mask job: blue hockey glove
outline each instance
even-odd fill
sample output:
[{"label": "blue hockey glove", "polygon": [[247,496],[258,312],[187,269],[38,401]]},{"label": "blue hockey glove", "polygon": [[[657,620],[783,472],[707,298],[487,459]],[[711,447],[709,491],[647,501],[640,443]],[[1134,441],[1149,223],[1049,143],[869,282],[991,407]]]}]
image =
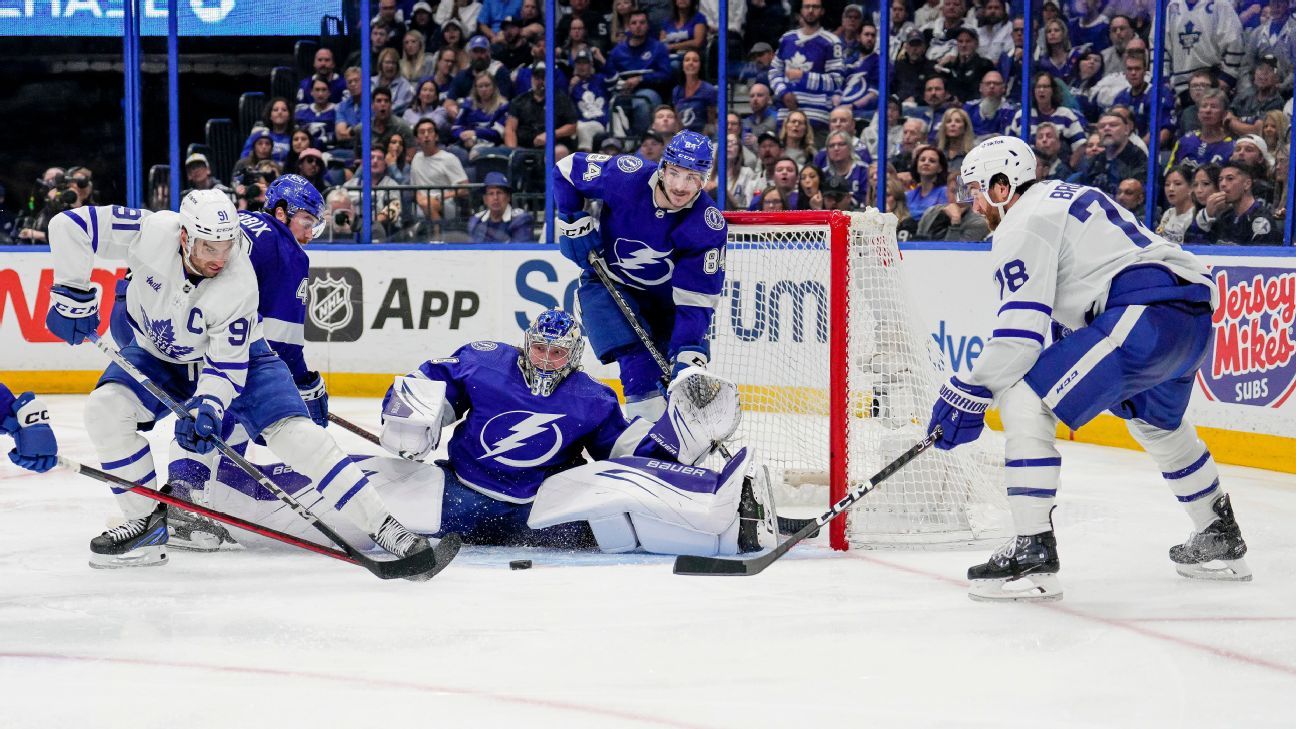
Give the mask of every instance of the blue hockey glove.
[{"label": "blue hockey glove", "polygon": [[13,437],[16,446],[8,454],[11,461],[21,467],[38,473],[47,471],[57,466],[57,440],[49,424],[50,419],[45,405],[31,392],[25,392],[13,402],[14,414],[5,419],[1,427]]},{"label": "blue hockey glove", "polygon": [[328,394],[325,384],[317,371],[310,371],[301,376],[296,382],[300,394],[307,407],[311,419],[321,427],[327,427],[328,422]]},{"label": "blue hockey glove", "polygon": [[601,250],[602,242],[597,219],[582,211],[574,213],[557,213],[555,217],[555,230],[558,234],[558,242],[563,255],[579,265],[583,269],[592,271],[592,266],[589,261],[590,252]]},{"label": "blue hockey glove", "polygon": [[98,293],[93,290],[83,290],[56,284],[51,290],[51,307],[46,318],[46,326],[51,333],[72,345],[80,344],[88,335],[96,332],[99,324],[98,306]]},{"label": "blue hockey glove", "polygon": [[933,408],[930,422],[927,429],[930,434],[938,424],[943,428],[942,437],[934,444],[938,449],[949,450],[966,443],[974,441],[979,437],[984,427],[985,412],[993,399],[993,393],[985,387],[963,383],[955,376],[940,388],[940,396]]},{"label": "blue hockey glove", "polygon": [[[669,380],[673,383],[682,372],[690,367],[701,367],[705,368],[709,361],[708,353],[700,347],[684,347],[676,354],[673,362]],[[666,397],[668,382],[658,382],[658,388],[662,395]]]},{"label": "blue hockey glove", "polygon": [[184,407],[190,413],[190,417],[177,419],[175,427],[175,438],[182,448],[201,455],[209,453],[216,447],[215,438],[220,435],[224,412],[224,406],[214,397],[206,395],[190,399]]}]

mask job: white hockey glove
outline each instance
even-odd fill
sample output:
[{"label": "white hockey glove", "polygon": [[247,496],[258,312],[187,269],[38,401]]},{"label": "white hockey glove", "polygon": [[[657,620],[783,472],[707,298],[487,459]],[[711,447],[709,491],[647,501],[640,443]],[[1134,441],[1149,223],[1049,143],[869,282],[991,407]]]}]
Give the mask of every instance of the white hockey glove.
[{"label": "white hockey glove", "polygon": [[694,465],[700,462],[720,444],[732,437],[740,423],[742,414],[736,384],[711,373],[700,367],[692,367],[682,371],[669,387],[666,411],[649,432],[649,437],[664,449],[673,454],[678,461],[687,465]]},{"label": "white hockey glove", "polygon": [[453,423],[453,411],[445,401],[445,382],[398,375],[393,385],[391,395],[383,411],[383,425],[380,437],[381,446],[406,460],[421,461],[434,451],[438,445],[447,410]]}]

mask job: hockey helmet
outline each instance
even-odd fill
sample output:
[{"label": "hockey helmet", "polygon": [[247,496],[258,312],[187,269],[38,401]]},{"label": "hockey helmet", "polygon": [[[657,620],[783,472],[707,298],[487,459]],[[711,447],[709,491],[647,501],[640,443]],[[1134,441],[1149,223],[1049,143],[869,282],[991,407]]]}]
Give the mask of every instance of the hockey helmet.
[{"label": "hockey helmet", "polygon": [[[1021,185],[1036,179],[1036,160],[1034,152],[1028,144],[1017,137],[1002,135],[985,140],[972,149],[962,161],[958,182],[958,201],[971,202],[976,193],[987,194],[992,180],[998,175],[1005,175],[1011,191],[1016,191]],[[1005,202],[995,203],[987,196],[986,200],[1003,214]]]},{"label": "hockey helmet", "polygon": [[710,175],[714,164],[714,154],[710,141],[700,133],[688,129],[676,134],[665,147],[661,159],[661,164],[673,164],[688,170],[702,173],[704,185]]},{"label": "hockey helmet", "polygon": [[579,324],[571,314],[559,309],[550,309],[541,313],[531,324],[525,333],[519,363],[524,379],[530,387],[532,394],[546,397],[552,394],[567,375],[579,368],[584,346],[584,338]]},{"label": "hockey helmet", "polygon": [[324,231],[326,205],[322,195],[306,178],[296,174],[287,174],[277,178],[267,187],[265,209],[272,213],[281,202],[285,205],[287,215],[290,219],[299,211],[304,211],[315,217],[316,221],[312,228],[312,239],[317,237]]},{"label": "hockey helmet", "polygon": [[183,200],[179,211],[182,227],[186,230],[190,242],[199,239],[215,242],[234,240],[239,237],[240,227],[237,210],[226,194],[216,189],[191,191]]}]

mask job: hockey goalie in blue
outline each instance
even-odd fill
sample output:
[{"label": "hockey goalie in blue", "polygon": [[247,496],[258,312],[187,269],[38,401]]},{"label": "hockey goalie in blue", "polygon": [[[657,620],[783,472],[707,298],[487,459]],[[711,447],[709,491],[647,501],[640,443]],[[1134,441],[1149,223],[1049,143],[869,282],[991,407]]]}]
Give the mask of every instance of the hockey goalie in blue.
[{"label": "hockey goalie in blue", "polygon": [[[557,212],[555,226],[563,254],[583,268],[578,295],[581,316],[595,354],[602,363],[618,362],[628,413],[654,419],[663,412],[662,372],[595,274],[590,258],[593,252],[605,259],[613,279],[658,349],[672,362],[672,377],[690,366],[704,366],[709,360],[709,345],[706,336],[723,284],[727,226],[723,215],[703,189],[714,162],[710,141],[697,132],[683,131],[672,137],[658,166],[630,155],[572,154],[558,162],[552,174]],[[597,219],[584,209],[590,200],[602,201]]]},{"label": "hockey goalie in blue", "polygon": [[[584,340],[578,322],[567,312],[552,310],[542,313],[527,330],[521,348],[494,341],[475,341],[442,358],[429,360],[408,376],[398,377],[383,402],[382,446],[402,458],[353,456],[406,525],[425,535],[459,532],[469,544],[599,549],[608,552],[644,551],[668,554],[735,554],[774,546],[776,518],[767,480],[748,475],[749,453],[743,448],[718,472],[696,466],[736,430],[740,417],[736,386],[699,368],[686,370],[669,388],[666,415],[654,422],[637,417],[627,422],[612,391],[579,369]],[[209,506],[311,539],[308,530],[242,474],[223,467],[208,492]],[[312,482],[279,466],[265,466],[265,473],[289,490],[309,495]],[[455,423],[446,460],[423,463],[441,443],[443,429]],[[363,544],[364,535],[343,532]]]}]

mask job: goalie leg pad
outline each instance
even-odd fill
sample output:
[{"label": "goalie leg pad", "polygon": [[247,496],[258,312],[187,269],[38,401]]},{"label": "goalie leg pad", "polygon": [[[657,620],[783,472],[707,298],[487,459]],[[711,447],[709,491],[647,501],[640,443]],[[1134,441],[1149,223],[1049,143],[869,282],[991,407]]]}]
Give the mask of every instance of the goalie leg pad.
[{"label": "goalie leg pad", "polygon": [[999,402],[1005,437],[1005,465],[1007,494],[1017,534],[1027,535],[1038,534],[1051,529],[1050,513],[1055,501],[1060,478],[1061,456],[1055,445],[1056,418],[1044,405],[1041,399],[1025,381],[1020,381],[1006,391]]},{"label": "goalie leg pad", "polygon": [[302,415],[284,419],[272,425],[261,433],[270,449],[290,467],[311,479],[314,488],[323,495],[324,499],[354,524],[370,534],[376,534],[390,513],[382,499],[375,490],[368,488],[368,478],[348,456],[344,454],[325,430],[317,425],[306,416]]},{"label": "goalie leg pad", "polygon": [[[85,427],[95,448],[103,470],[152,489],[156,487],[156,472],[149,441],[136,430],[140,422],[152,422],[154,416],[141,402],[132,390],[118,383],[110,382],[94,390],[87,399],[84,411]],[[154,509],[154,502],[144,497],[113,487],[112,491],[127,520],[147,517]]]},{"label": "goalie leg pad", "polygon": [[748,459],[745,448],[718,474],[709,470],[653,459],[628,456],[589,464],[554,475],[541,484],[527,524],[536,529],[573,521],[590,521],[602,549],[606,540],[609,550],[624,551],[631,541],[621,520],[628,519],[638,545],[649,552],[710,556],[736,553],[738,546],[738,507]]}]

